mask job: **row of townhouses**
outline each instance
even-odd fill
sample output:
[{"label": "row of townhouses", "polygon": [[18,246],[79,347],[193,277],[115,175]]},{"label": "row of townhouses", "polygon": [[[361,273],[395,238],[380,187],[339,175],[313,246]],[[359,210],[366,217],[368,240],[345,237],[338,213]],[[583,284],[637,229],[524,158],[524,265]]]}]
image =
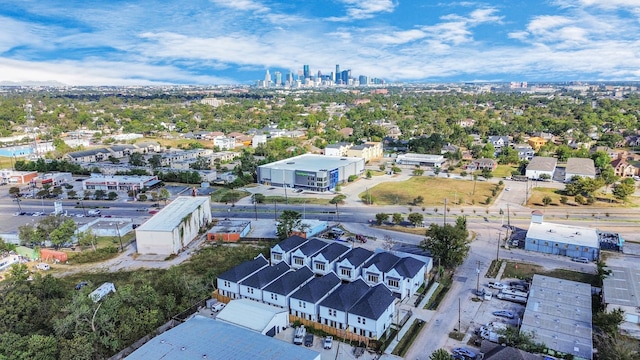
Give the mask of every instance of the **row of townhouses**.
[{"label": "row of townhouses", "polygon": [[286,309],[294,316],[339,329],[347,329],[361,336],[378,339],[389,329],[397,300],[413,295],[425,281],[425,275],[432,266],[430,259],[425,262],[410,256],[402,257],[384,251],[374,252],[361,248],[351,248],[339,243],[293,236],[275,245],[271,250],[271,263],[261,255],[252,260],[241,264],[220,275],[217,280],[220,295],[233,299],[249,299]]}]

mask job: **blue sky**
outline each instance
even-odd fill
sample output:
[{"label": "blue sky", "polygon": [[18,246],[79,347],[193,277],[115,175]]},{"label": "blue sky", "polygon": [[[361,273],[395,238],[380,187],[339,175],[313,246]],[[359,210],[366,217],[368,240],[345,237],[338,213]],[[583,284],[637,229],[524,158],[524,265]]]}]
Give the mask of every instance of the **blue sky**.
[{"label": "blue sky", "polygon": [[640,0],[493,0],[484,2],[433,0],[144,0],[137,1],[115,0],[0,0],[0,82],[55,81],[70,85],[226,84],[249,84],[264,78],[265,70],[297,73],[304,63],[310,65],[312,73],[330,74],[338,63],[342,69],[351,69],[354,76],[363,75],[382,78],[389,82],[511,81],[640,80]]}]

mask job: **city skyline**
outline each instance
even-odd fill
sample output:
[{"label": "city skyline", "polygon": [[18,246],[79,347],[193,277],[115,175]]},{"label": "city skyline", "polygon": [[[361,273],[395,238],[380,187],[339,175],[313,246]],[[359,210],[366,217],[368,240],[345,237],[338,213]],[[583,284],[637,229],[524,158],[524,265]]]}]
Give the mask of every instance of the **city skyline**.
[{"label": "city skyline", "polygon": [[301,70],[296,71],[290,70],[286,70],[283,77],[283,71],[275,70],[271,75],[271,69],[267,69],[263,80],[258,80],[255,85],[262,88],[275,87],[284,87],[293,88],[297,87],[345,85],[350,86],[357,85],[361,86],[372,85],[381,85],[386,84],[384,79],[373,77],[373,78],[363,74],[353,75],[351,69],[340,70],[340,64],[335,64],[335,72],[331,71],[327,73],[323,73],[321,69],[318,69],[316,74],[312,69],[310,65],[303,65]]},{"label": "city skyline", "polygon": [[133,1],[93,2],[50,0],[46,2],[0,0],[0,84],[28,82],[52,82],[68,85],[253,84],[264,77],[266,70],[304,72],[299,64],[309,65],[308,75],[318,76],[310,69],[322,70],[322,75],[329,75],[331,64],[346,64],[359,75],[383,79],[388,83],[409,82],[604,81],[640,81],[640,44],[638,40],[640,4],[637,0],[613,0],[598,2],[592,0],[494,1],[427,2],[416,0],[311,0],[299,4],[278,0],[196,0],[188,2],[173,0],[160,3],[147,0]]}]

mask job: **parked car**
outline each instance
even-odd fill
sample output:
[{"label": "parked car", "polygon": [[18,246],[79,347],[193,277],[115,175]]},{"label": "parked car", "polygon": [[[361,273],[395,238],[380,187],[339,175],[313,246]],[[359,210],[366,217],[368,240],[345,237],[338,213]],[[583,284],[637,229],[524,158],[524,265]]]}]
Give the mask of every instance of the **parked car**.
[{"label": "parked car", "polygon": [[75,290],[79,290],[83,288],[83,287],[88,285],[88,282],[84,281],[83,281],[76,284],[75,289]]},{"label": "parked car", "polygon": [[513,312],[504,310],[499,310],[501,311],[494,311],[492,314],[495,316],[504,317],[506,318],[511,319],[515,318],[515,314]]},{"label": "parked car", "polygon": [[313,346],[314,337],[313,334],[309,333],[307,333],[304,338],[304,346],[309,347]]},{"label": "parked car", "polygon": [[575,262],[585,263],[589,263],[589,259],[585,257],[575,257],[571,259],[571,260]]},{"label": "parked car", "polygon": [[500,290],[507,289],[508,287],[507,285],[499,282],[490,281],[488,284],[488,287]]},{"label": "parked car", "polygon": [[476,353],[473,351],[467,348],[461,347],[457,347],[452,350],[452,353],[455,355],[461,355],[467,358],[471,359],[475,359],[476,357]]},{"label": "parked car", "polygon": [[332,343],[333,337],[331,336],[326,336],[324,339],[323,344],[323,348],[326,349],[331,349],[332,347]]}]

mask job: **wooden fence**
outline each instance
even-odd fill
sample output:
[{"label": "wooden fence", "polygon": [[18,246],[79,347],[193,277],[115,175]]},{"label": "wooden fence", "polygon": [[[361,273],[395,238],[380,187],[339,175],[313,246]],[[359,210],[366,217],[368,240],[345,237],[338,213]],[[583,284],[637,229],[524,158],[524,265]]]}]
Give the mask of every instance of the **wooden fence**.
[{"label": "wooden fence", "polygon": [[310,320],[298,317],[290,314],[289,317],[290,323],[298,322],[302,324],[306,327],[321,331],[329,335],[340,338],[347,340],[345,341],[360,343],[364,345],[369,348],[375,348],[377,344],[376,340],[363,336],[357,334],[349,331],[339,329]]}]

